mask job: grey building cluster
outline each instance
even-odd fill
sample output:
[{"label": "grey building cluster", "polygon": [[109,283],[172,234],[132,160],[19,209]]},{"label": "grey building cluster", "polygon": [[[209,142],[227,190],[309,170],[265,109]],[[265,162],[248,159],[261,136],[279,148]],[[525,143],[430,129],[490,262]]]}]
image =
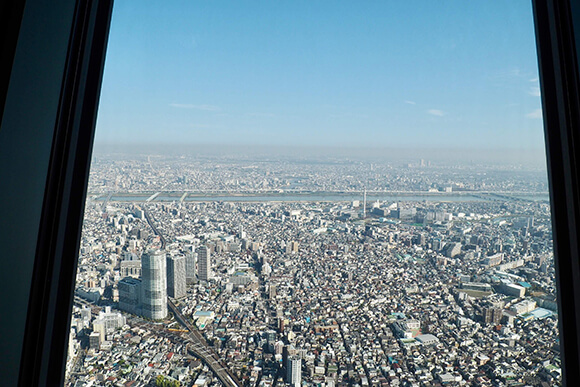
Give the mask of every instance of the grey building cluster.
[{"label": "grey building cluster", "polygon": [[[174,335],[160,335],[155,324],[146,324],[134,316],[125,317],[119,312],[105,310],[92,317],[90,308],[74,306],[71,335],[69,342],[67,370],[68,385],[74,386],[131,385],[155,385],[157,378],[161,376],[167,381],[180,382],[181,386],[197,385],[206,387],[222,385],[199,358],[191,355],[181,337]],[[89,329],[93,318],[94,331],[88,335],[89,348],[82,348],[76,337],[85,336],[83,332]],[[100,327],[103,313],[106,327],[105,341],[101,339]]]},{"label": "grey building cluster", "polygon": [[[380,385],[442,384],[472,382],[488,385],[512,378],[512,373],[532,384],[541,382],[558,383],[559,371],[556,316],[554,312],[554,273],[549,241],[550,230],[547,203],[514,202],[482,202],[458,203],[394,203],[399,207],[415,208],[415,218],[406,220],[370,214],[365,221],[357,220],[357,207],[352,203],[214,203],[158,205],[149,209],[161,224],[173,224],[164,231],[173,241],[194,234],[215,256],[215,274],[212,282],[193,290],[184,300],[183,312],[192,316],[238,376],[273,384],[278,364],[284,366],[283,382],[289,383],[289,365],[285,353],[301,357],[301,380],[306,383]],[[545,361],[532,368],[527,361],[530,351]],[[520,303],[533,289],[538,308],[529,302]],[[193,212],[198,221],[174,222],[175,213],[188,220]],[[533,226],[521,219],[532,215],[537,216]],[[240,241],[237,230],[243,222],[245,239]],[[200,310],[226,316],[208,318]],[[261,364],[248,371],[249,360]],[[378,204],[387,210],[393,203]],[[418,224],[418,216],[430,219]],[[526,340],[534,336],[533,348]],[[448,214],[427,217],[428,213]]]},{"label": "grey building cluster", "polygon": [[186,278],[186,258],[182,256],[171,256],[160,250],[150,250],[143,253],[140,262],[141,278],[125,277],[118,282],[118,304],[120,309],[133,314],[141,315],[147,318],[155,320],[164,319],[167,315],[167,297],[180,298],[184,297],[187,291]]},{"label": "grey building cluster", "polygon": [[[346,386],[542,385],[559,385],[560,365],[549,203],[518,198],[509,192],[543,186],[517,178],[519,171],[478,174],[469,169],[439,170],[424,165],[393,172],[393,168],[375,169],[373,184],[387,184],[407,190],[434,190],[432,197],[395,201],[378,201],[369,194],[366,201],[333,201],[281,201],[263,202],[223,201],[187,202],[161,196],[146,203],[89,201],[77,278],[77,294],[113,303],[117,298],[121,309],[140,315],[146,301],[150,317],[156,312],[163,281],[169,295],[186,291],[177,304],[183,314],[194,321],[204,338],[235,376],[249,386],[297,385]],[[208,189],[242,191],[245,183],[249,189],[280,190],[299,181],[300,189],[362,187],[361,175],[344,173],[332,166],[295,168],[274,162],[266,167],[275,171],[261,174],[250,168],[248,182],[236,181],[237,169],[225,163],[219,171],[171,163],[168,159],[153,169],[144,162],[132,163],[120,160],[115,167],[145,171],[138,177],[123,175],[117,182],[104,166],[92,178],[92,187],[110,191],[112,184],[136,193],[148,186],[190,187],[195,182]],[[89,371],[77,371],[76,375],[150,383],[153,375],[164,375],[199,385],[220,385],[207,371],[189,366],[183,345],[165,330],[152,330],[137,318],[127,317],[127,328],[109,333],[111,346],[92,350],[91,356],[77,362]],[[485,189],[502,191],[501,195],[473,192],[457,201],[439,201],[436,196],[443,188],[460,192]],[[86,326],[86,312],[76,311],[73,337]]]}]

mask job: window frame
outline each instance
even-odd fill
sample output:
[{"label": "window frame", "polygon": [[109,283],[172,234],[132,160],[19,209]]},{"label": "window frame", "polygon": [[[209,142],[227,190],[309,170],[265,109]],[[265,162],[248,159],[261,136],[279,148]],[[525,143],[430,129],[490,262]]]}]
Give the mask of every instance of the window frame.
[{"label": "window frame", "polygon": [[[0,234],[0,243],[4,248],[4,265],[9,265],[15,279],[0,275],[0,288],[7,297],[1,303],[0,328],[4,347],[0,370],[7,385],[63,385],[75,275],[98,103],[113,0],[58,0],[48,5],[40,0],[9,0],[2,9],[3,37],[0,41],[3,69],[0,73],[0,85],[8,85],[5,91],[0,91],[0,181],[14,182],[21,197],[0,195],[1,227],[17,227],[20,236],[10,239]],[[580,0],[532,0],[533,4],[550,190],[559,315],[560,343],[564,385],[580,385],[580,197],[580,140],[576,134],[580,128],[580,80],[577,54],[580,41]],[[32,176],[14,177],[8,156],[18,156],[14,151],[23,148],[30,157]],[[24,95],[38,78],[17,76],[24,66],[43,80],[60,80],[57,85],[37,95]],[[50,114],[33,119],[19,115],[18,102],[25,102],[34,107],[45,106]],[[38,123],[43,135],[52,140],[30,145],[24,141],[39,134]],[[62,61],[47,70],[42,61]],[[64,24],[64,32],[51,30],[50,25]],[[29,221],[18,220],[19,211],[30,215]],[[58,16],[52,23],[46,20],[46,14]],[[32,243],[32,250],[17,247]]]},{"label": "window frame", "polygon": [[6,182],[0,197],[1,228],[0,243],[3,247],[4,268],[0,273],[0,288],[5,296],[1,300],[0,326],[4,355],[0,364],[3,385],[39,386],[63,384],[78,254],[96,117],[112,8],[112,0],[58,0],[49,2],[40,0],[12,0],[2,9],[10,11],[1,20],[15,18],[5,26],[6,37],[1,42],[2,62],[10,65],[2,70],[0,78],[8,87],[1,92],[0,163],[0,181]]},{"label": "window frame", "polygon": [[548,177],[550,193],[558,308],[558,319],[560,335],[560,350],[564,383],[569,386],[580,385],[580,241],[578,233],[580,229],[580,138],[576,133],[580,128],[580,82],[576,41],[580,42],[580,1],[534,0],[533,4],[544,127]]}]

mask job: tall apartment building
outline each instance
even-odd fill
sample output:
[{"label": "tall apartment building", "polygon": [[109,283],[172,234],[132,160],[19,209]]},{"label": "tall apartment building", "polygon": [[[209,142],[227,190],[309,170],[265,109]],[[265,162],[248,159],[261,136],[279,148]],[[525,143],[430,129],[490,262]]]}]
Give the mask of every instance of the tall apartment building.
[{"label": "tall apartment building", "polygon": [[186,283],[188,284],[192,284],[196,283],[196,270],[195,265],[196,267],[197,253],[194,251],[190,251],[186,253],[185,261],[186,263]]},{"label": "tall apartment building", "polygon": [[302,374],[301,365],[301,360],[300,356],[294,355],[288,357],[287,366],[287,383],[288,383],[295,387],[300,387],[301,383],[301,372]]},{"label": "tall apartment building", "polygon": [[196,250],[198,257],[198,279],[201,281],[208,281],[211,275],[211,254],[209,250],[206,246],[201,246]]},{"label": "tall apartment building", "polygon": [[183,256],[167,256],[167,292],[170,297],[176,298],[180,298],[186,296],[186,258]]},{"label": "tall apartment building", "polygon": [[162,319],[167,316],[167,282],[166,255],[163,251],[157,250],[149,250],[142,255],[142,297],[141,301],[142,309],[142,316],[155,320]]}]

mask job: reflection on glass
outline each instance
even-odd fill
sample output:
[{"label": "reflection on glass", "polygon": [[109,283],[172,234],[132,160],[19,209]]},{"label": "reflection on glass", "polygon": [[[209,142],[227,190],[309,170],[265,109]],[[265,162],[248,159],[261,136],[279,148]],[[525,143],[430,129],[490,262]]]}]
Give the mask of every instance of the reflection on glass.
[{"label": "reflection on glass", "polygon": [[532,16],[529,2],[481,2],[436,4],[425,1],[411,4],[326,2],[240,4],[236,2],[145,4],[117,2],[112,25],[83,230],[67,371],[69,385],[84,381],[96,384],[268,386],[279,385],[361,386],[480,385],[557,385],[561,384],[552,238]]}]

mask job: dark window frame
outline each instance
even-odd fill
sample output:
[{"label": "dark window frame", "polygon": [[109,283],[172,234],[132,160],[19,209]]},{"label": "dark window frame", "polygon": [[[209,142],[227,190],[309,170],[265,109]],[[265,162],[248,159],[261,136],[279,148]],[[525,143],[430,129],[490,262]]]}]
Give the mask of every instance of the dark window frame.
[{"label": "dark window frame", "polygon": [[[77,259],[99,95],[112,8],[112,0],[60,0],[52,2],[37,0],[7,0],[0,9],[1,34],[0,47],[2,69],[0,75],[0,180],[14,184],[20,195],[0,194],[0,229],[15,228],[19,234],[0,233],[0,244],[4,249],[3,263],[9,274],[0,274],[0,289],[4,296],[0,303],[0,337],[4,345],[0,368],[5,385],[63,385]],[[533,0],[551,202],[559,312],[560,342],[564,381],[567,386],[580,385],[580,219],[580,126],[580,77],[577,41],[580,45],[580,0]],[[21,114],[16,106],[25,101],[33,108],[45,107],[44,114],[32,119]],[[51,83],[36,95],[25,95],[38,80]],[[21,171],[18,157],[20,149],[31,163]],[[24,140],[40,135],[48,140],[30,144]],[[51,30],[51,19],[54,26],[64,26],[64,32]],[[42,60],[59,62],[53,66],[44,66]],[[22,75],[23,66],[32,74],[28,78]],[[13,169],[30,175],[15,177]],[[28,217],[24,220],[18,218],[19,213]],[[56,15],[56,21],[47,17]]]},{"label": "dark window frame", "polygon": [[3,26],[7,37],[0,40],[0,52],[12,56],[3,56],[0,62],[10,64],[3,68],[0,79],[8,87],[1,92],[0,163],[0,180],[7,183],[0,195],[1,228],[0,243],[4,249],[4,270],[0,271],[0,287],[2,294],[0,321],[3,358],[0,364],[3,385],[39,386],[63,386],[77,261],[96,117],[113,0],[10,0],[2,10],[9,10],[10,14],[1,15],[0,21],[14,20]]},{"label": "dark window frame", "polygon": [[534,5],[534,12],[545,136],[552,215],[554,250],[558,296],[560,343],[560,351],[563,368],[563,379],[566,385],[571,386],[579,385],[580,379],[580,245],[579,235],[580,227],[580,139],[578,131],[580,127],[580,82],[576,41],[580,42],[580,5],[579,1],[535,0]]}]

